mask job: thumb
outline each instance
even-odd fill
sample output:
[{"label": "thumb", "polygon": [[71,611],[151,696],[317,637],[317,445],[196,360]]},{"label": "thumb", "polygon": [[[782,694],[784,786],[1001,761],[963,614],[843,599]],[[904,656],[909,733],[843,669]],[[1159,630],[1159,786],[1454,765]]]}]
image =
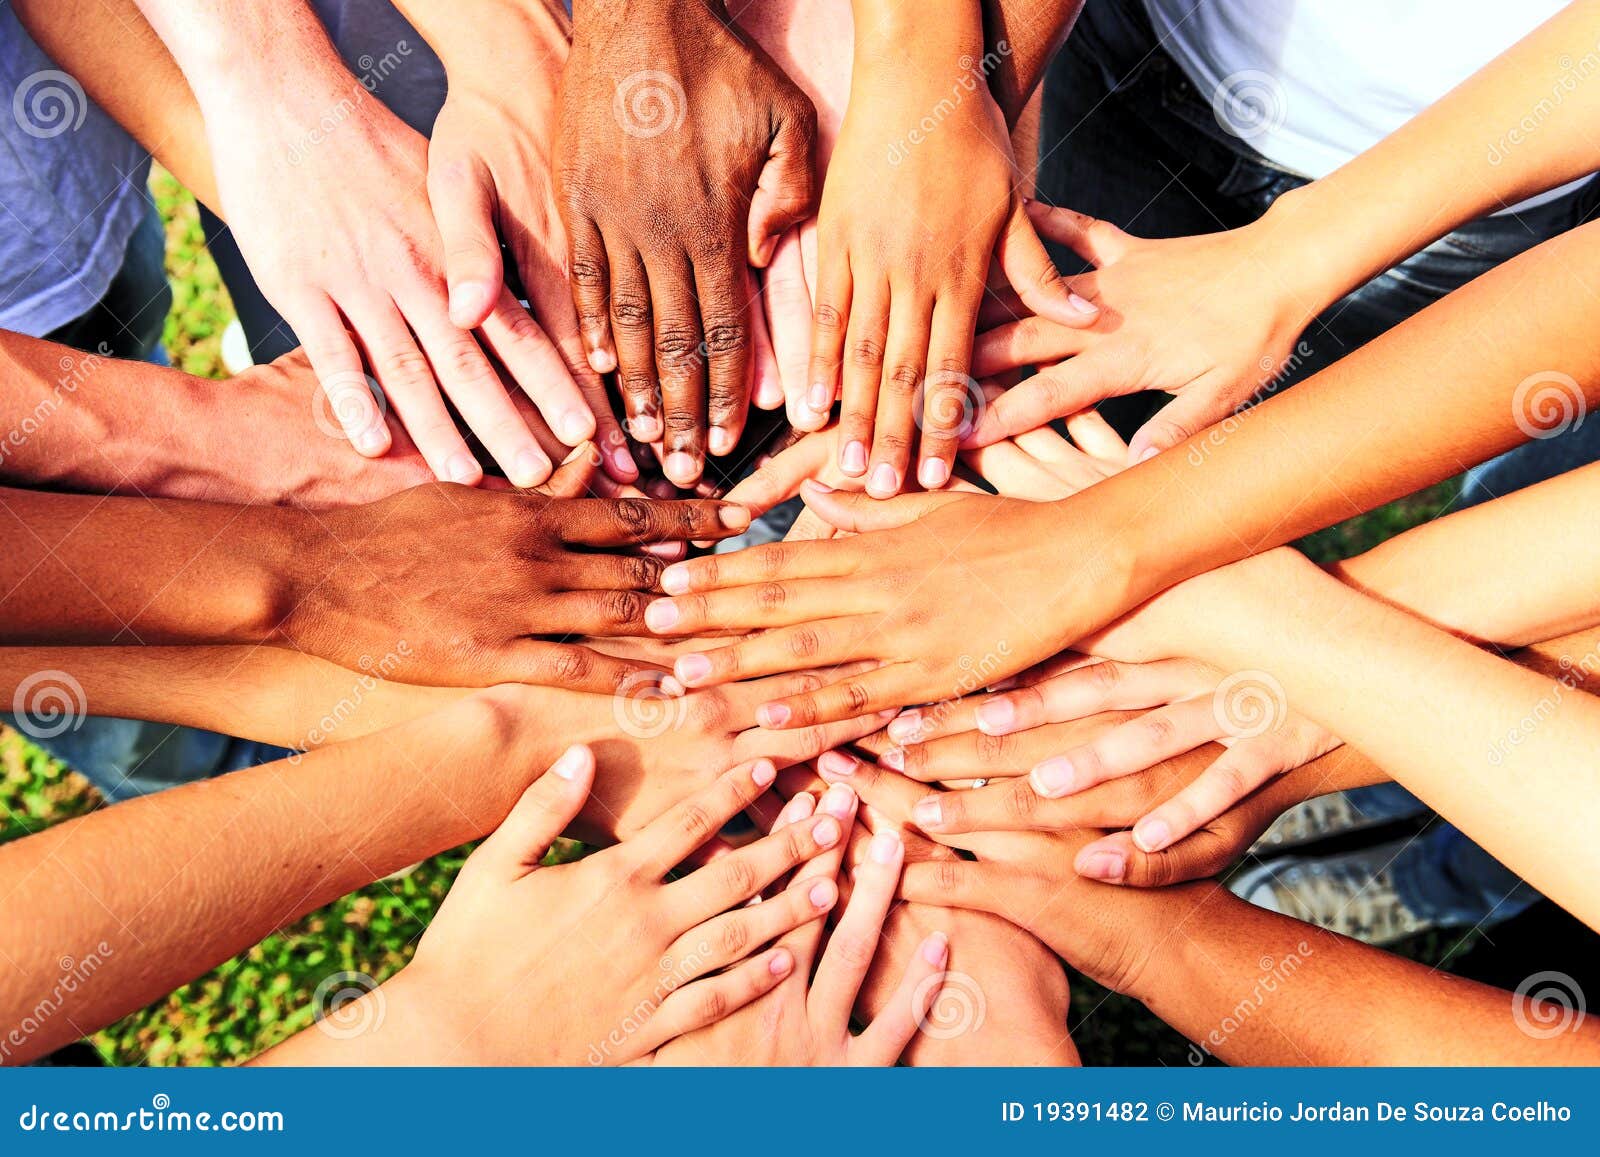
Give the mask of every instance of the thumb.
[{"label": "thumb", "polygon": [[834,490],[815,480],[807,480],[801,487],[801,494],[807,507],[836,529],[858,533],[902,526],[951,502],[965,500],[969,495],[944,492],[910,494],[891,499],[875,499],[863,493],[848,493]]},{"label": "thumb", "polygon": [[1123,256],[1129,247],[1131,236],[1111,223],[1065,208],[1052,207],[1036,201],[1027,201],[1024,206],[1028,217],[1040,236],[1069,248],[1081,258],[1098,268],[1115,262]]},{"label": "thumb", "polygon": [[1019,199],[1013,205],[1010,217],[998,243],[996,256],[1002,271],[1024,305],[1036,315],[1071,327],[1082,328],[1095,324],[1100,312],[1097,306],[1071,290],[1044,247]]},{"label": "thumb", "polygon": [[1218,400],[1213,396],[1196,393],[1192,387],[1175,397],[1136,432],[1129,443],[1128,464],[1133,465],[1180,444],[1225,415],[1218,411]]},{"label": "thumb", "polygon": [[479,158],[473,157],[439,158],[431,152],[426,186],[445,254],[445,270],[449,293],[449,314],[451,323],[462,329],[476,329],[489,317],[500,295],[504,274],[498,235],[494,225],[495,205],[492,177]]},{"label": "thumb", "polygon": [[1008,390],[989,405],[964,443],[965,448],[983,447],[1009,437],[1035,430],[1058,418],[1063,418],[1094,406],[1106,398],[1139,388],[1120,381],[1112,374],[1110,358],[1098,360],[1093,349],[1025,380]]},{"label": "thumb", "polygon": [[575,447],[557,467],[549,479],[533,489],[537,492],[556,498],[577,498],[585,495],[602,461],[598,447],[591,439]]},{"label": "thumb", "polygon": [[496,831],[485,840],[477,852],[514,878],[537,867],[554,841],[576,818],[587,800],[595,771],[595,758],[591,749],[583,745],[576,745],[569,748],[526,789]]},{"label": "thumb", "polygon": [[814,154],[816,134],[816,113],[809,100],[797,92],[787,108],[779,111],[780,121],[752,197],[748,225],[748,259],[751,265],[764,269],[769,264],[782,234],[813,214],[815,205],[815,177]]}]

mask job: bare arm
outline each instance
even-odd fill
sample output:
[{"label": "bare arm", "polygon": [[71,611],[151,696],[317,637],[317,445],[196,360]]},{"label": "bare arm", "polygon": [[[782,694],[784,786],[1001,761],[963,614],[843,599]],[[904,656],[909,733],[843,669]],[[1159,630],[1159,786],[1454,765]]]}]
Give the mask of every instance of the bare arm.
[{"label": "bare arm", "polygon": [[[1064,42],[1083,5],[1083,0],[982,0],[986,58],[986,65],[992,64],[988,77],[990,89],[1010,124],[1015,126],[1041,81],[1050,61]],[[1032,171],[1033,164],[1025,161],[1025,171]]]}]

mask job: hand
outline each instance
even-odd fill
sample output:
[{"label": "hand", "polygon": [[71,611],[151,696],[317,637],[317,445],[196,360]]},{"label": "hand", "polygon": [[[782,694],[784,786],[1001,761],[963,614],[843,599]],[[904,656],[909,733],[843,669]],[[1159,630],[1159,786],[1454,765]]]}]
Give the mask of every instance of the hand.
[{"label": "hand", "polygon": [[[818,268],[808,405],[813,429],[823,421],[837,392],[842,396],[840,466],[848,475],[866,478],[868,494],[884,499],[902,491],[918,430],[922,438],[917,479],[927,490],[942,487],[951,477],[957,445],[980,402],[970,378],[973,336],[989,261],[995,255],[1029,309],[1067,324],[1088,325],[1095,319],[1095,307],[1066,290],[1013,192],[1015,173],[1004,119],[969,62],[982,54],[982,28],[975,5],[962,4],[970,14],[968,69],[956,72],[956,50],[949,58],[950,75],[890,62],[903,58],[903,43],[873,52],[871,30],[858,30],[855,79],[841,137],[826,180],[819,219]],[[927,136],[907,145],[901,135],[933,109],[950,111]]]},{"label": "hand", "polygon": [[[681,1036],[658,1052],[657,1063],[709,1065],[820,1066],[889,1066],[899,1059],[938,995],[949,952],[948,938],[936,932],[922,939],[913,957],[899,972],[892,997],[886,998],[861,1034],[851,1032],[852,1010],[878,949],[885,922],[893,903],[905,850],[897,832],[886,831],[875,837],[853,873],[850,897],[824,947],[821,923],[800,924],[776,946],[794,959],[794,968],[769,994],[704,1029]],[[811,822],[814,811],[847,826],[854,823],[856,799],[847,787],[834,787],[817,800],[804,791],[792,797],[779,815],[770,840],[791,827]],[[829,881],[839,874],[845,841],[841,840],[800,868],[784,894],[806,890],[813,881]]]},{"label": "hand", "polygon": [[639,476],[601,379],[586,360],[567,277],[568,244],[555,200],[552,169],[559,111],[557,90],[569,49],[565,26],[542,0],[515,1],[494,12],[493,36],[435,34],[449,74],[448,95],[432,129],[428,149],[428,192],[443,244],[451,321],[463,330],[473,330],[490,320],[506,282],[500,242],[509,249],[532,312],[550,338],[548,342],[533,319],[516,319],[545,357],[559,350],[560,363],[548,363],[547,376],[572,378],[594,416],[608,474],[618,482],[631,482]]},{"label": "hand", "polygon": [[547,683],[610,692],[642,667],[544,637],[586,633],[638,634],[643,630],[644,591],[657,587],[662,561],[646,555],[597,553],[597,548],[635,547],[643,543],[725,538],[748,527],[749,514],[738,506],[706,501],[675,503],[633,499],[552,499],[540,495],[485,492],[435,483],[370,504],[303,518],[304,541],[294,544],[286,612],[273,638],[353,668],[406,642],[411,656],[402,676],[409,682],[478,686],[504,681]]},{"label": "hand", "polygon": [[[446,395],[513,484],[531,486],[547,479],[552,467],[474,336],[452,323],[447,306],[444,252],[424,190],[428,145],[347,74],[323,39],[292,74],[275,74],[267,62],[248,63],[199,91],[223,212],[263,293],[299,336],[338,420],[360,453],[382,456],[391,440],[362,368],[364,360],[438,479],[474,485],[483,475],[444,404]],[[500,288],[480,332],[484,343],[528,393],[564,445],[576,445],[595,436],[595,418],[553,347],[506,289]]]},{"label": "hand", "polygon": [[634,840],[566,865],[539,867],[550,845],[579,812],[595,773],[594,755],[579,745],[529,788],[504,822],[468,860],[407,968],[385,986],[392,1015],[428,1040],[429,1058],[477,1064],[621,1064],[646,1059],[666,1042],[733,1014],[795,973],[794,955],[784,947],[758,947],[820,921],[839,895],[831,874],[808,875],[760,905],[743,905],[792,868],[842,842],[842,824],[828,815],[791,826],[671,883],[662,880],[771,785],[776,770],[767,761],[734,770],[642,831]]},{"label": "hand", "polygon": [[706,448],[720,456],[734,449],[746,417],[753,289],[746,264],[765,266],[780,234],[812,212],[814,110],[801,92],[731,26],[719,0],[643,0],[625,5],[577,0],[572,51],[563,82],[560,180],[562,209],[572,248],[573,294],[591,364],[598,373],[618,369],[630,431],[641,442],[664,440],[664,471],[673,484],[690,486],[700,477]]},{"label": "hand", "polygon": [[1053,318],[1035,317],[1000,326],[978,337],[973,371],[979,378],[1024,365],[1039,365],[1044,371],[1011,390],[982,416],[969,442],[980,446],[1093,406],[1104,398],[1158,389],[1177,398],[1142,427],[1131,440],[1130,461],[1141,461],[1270,393],[1296,354],[1295,340],[1330,299],[1308,276],[1315,264],[1293,257],[1279,235],[1277,215],[1231,231],[1177,239],[1145,239],[1131,236],[1110,224],[1064,209],[1030,203],[1027,211],[1043,236],[1068,246],[1097,268],[1068,282],[1073,291],[1097,304],[1101,315],[1092,329],[1070,328]]},{"label": "hand", "polygon": [[674,674],[688,687],[802,667],[873,659],[882,665],[858,678],[840,679],[821,691],[768,704],[761,721],[772,728],[803,726],[891,707],[941,701],[993,684],[1046,658],[1137,598],[1131,559],[1123,555],[1123,531],[1102,526],[1085,506],[1085,518],[1063,518],[1067,507],[979,495],[949,494],[906,496],[886,503],[806,484],[807,505],[837,528],[864,533],[835,541],[774,544],[675,564],[662,573],[663,589],[675,597],[652,604],[646,620],[656,633],[686,634],[711,629],[771,628],[738,643],[677,659]]}]

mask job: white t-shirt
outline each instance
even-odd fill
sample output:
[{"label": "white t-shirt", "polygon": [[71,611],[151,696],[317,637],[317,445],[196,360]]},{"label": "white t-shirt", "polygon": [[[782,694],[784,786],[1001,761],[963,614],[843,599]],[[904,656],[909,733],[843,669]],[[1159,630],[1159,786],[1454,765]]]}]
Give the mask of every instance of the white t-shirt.
[{"label": "white t-shirt", "polygon": [[[1144,0],[1157,38],[1201,93],[1211,96],[1220,124],[1276,165],[1309,178],[1320,178],[1378,142],[1562,9],[1564,0],[1216,0]],[[1581,180],[1523,202],[1525,207],[1548,201],[1582,184]]]}]

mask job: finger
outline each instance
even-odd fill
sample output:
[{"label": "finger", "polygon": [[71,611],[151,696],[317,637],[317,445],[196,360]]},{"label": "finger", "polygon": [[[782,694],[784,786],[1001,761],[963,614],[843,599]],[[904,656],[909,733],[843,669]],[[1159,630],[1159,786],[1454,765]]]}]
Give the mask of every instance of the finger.
[{"label": "finger", "polygon": [[1129,446],[1101,415],[1097,410],[1089,409],[1068,417],[1065,421],[1067,432],[1075,445],[1091,456],[1099,460],[1120,465],[1128,459]]},{"label": "finger", "polygon": [[653,673],[655,669],[646,663],[603,655],[587,646],[538,640],[528,640],[499,661],[486,663],[476,677],[484,682],[520,682],[610,695],[643,673]]},{"label": "finger", "polygon": [[969,434],[980,409],[979,386],[969,375],[977,302],[942,296],[936,309],[928,355],[928,375],[922,394],[920,461],[917,480],[925,488],[933,491],[945,485],[951,476],[959,440]]},{"label": "finger", "polygon": [[[871,440],[885,363],[885,350],[890,324],[890,290],[888,284],[876,276],[862,275],[854,281],[840,376],[841,407],[836,442],[839,452],[839,467],[847,475],[858,478],[867,472],[867,448]],[[917,353],[917,366],[921,364],[921,349]]]},{"label": "finger", "polygon": [[748,260],[751,265],[762,267],[771,261],[779,236],[813,214],[816,199],[814,155],[816,136],[816,112],[810,101],[796,91],[775,110],[778,122],[753,194],[748,219]]},{"label": "finger", "polygon": [[771,761],[763,759],[733,769],[719,777],[715,783],[680,802],[646,826],[632,839],[617,847],[631,859],[638,870],[657,880],[717,834],[726,822],[747,807],[771,786],[776,776],[776,769]]},{"label": "finger", "polygon": [[[749,396],[751,403],[759,409],[766,411],[778,410],[784,403],[782,380],[766,316],[768,307],[754,271],[746,269],[746,297],[750,302],[749,315],[752,347]],[[711,451],[716,454],[719,443],[713,431]]]},{"label": "finger", "polygon": [[1041,762],[1030,771],[1029,779],[1037,793],[1046,798],[1056,798],[1078,792],[1106,780],[1132,774],[1193,749],[1226,733],[1208,696],[1157,709],[1117,727],[1090,742]]},{"label": "finger", "polygon": [[908,963],[896,991],[870,1024],[852,1043],[853,1058],[866,1065],[887,1066],[895,1064],[928,1019],[929,1013],[940,992],[949,958],[949,940],[944,932],[933,932],[924,939]]},{"label": "finger", "polygon": [[[728,910],[761,893],[772,882],[815,855],[840,843],[846,830],[837,818],[824,813],[774,832],[703,869],[665,886],[672,909],[686,923],[698,922]],[[692,826],[698,824],[697,818],[682,821]]]},{"label": "finger", "polygon": [[900,834],[891,828],[873,835],[864,860],[853,872],[851,894],[819,960],[807,1001],[811,1022],[826,1031],[847,1031],[850,1016],[863,982],[876,955],[884,923],[894,899],[905,851]]},{"label": "finger", "polygon": [[367,457],[378,457],[390,450],[392,439],[382,410],[370,389],[359,352],[334,307],[326,298],[318,297],[295,303],[293,310],[285,310],[285,319],[299,339],[332,413],[345,435],[358,452]]},{"label": "finger", "polygon": [[482,327],[482,336],[513,380],[534,403],[542,417],[562,443],[571,447],[596,436],[597,422],[587,399],[569,372],[566,359],[537,322],[507,289],[503,289],[492,313]]},{"label": "finger", "polygon": [[1107,356],[1092,350],[1060,365],[1050,368],[1012,388],[988,407],[965,445],[981,446],[1034,429],[1051,421],[1093,406],[1108,397],[1121,395],[1142,388],[1142,384],[1116,372],[1115,363]]},{"label": "finger", "polygon": [[731,489],[726,496],[727,501],[744,505],[755,517],[763,514],[797,495],[803,482],[826,468],[831,442],[825,434],[807,435],[800,442],[770,457]]},{"label": "finger", "polygon": [[1069,327],[1084,328],[1093,325],[1098,319],[1100,310],[1094,304],[1071,290],[1045,249],[1020,199],[1014,203],[1010,217],[998,243],[996,257],[1001,269],[1025,306],[1036,315]]},{"label": "finger", "polygon": [[348,307],[368,360],[391,405],[437,479],[475,486],[482,478],[482,470],[459,433],[444,404],[433,371],[393,301],[374,298]]},{"label": "finger", "polygon": [[836,584],[823,580],[796,580],[755,585],[694,595],[686,595],[658,599],[651,603],[644,621],[655,634],[687,635],[736,627],[743,629],[776,627],[828,618],[838,610],[839,594]]},{"label": "finger", "polygon": [[[822,666],[847,663],[859,658],[863,642],[860,629],[850,619],[835,619],[764,631],[732,645],[680,656],[674,663],[673,675],[687,687],[710,687],[736,680],[751,679]],[[834,717],[838,719],[859,716],[869,709]]]},{"label": "finger", "polygon": [[1179,791],[1175,796],[1138,821],[1133,828],[1134,843],[1143,853],[1161,852],[1222,815],[1261,786],[1286,770],[1283,759],[1272,747],[1245,740],[1230,747],[1197,778]]},{"label": "finger", "polygon": [[1124,255],[1132,239],[1128,234],[1110,223],[1066,208],[1052,207],[1036,201],[1024,201],[1024,209],[1038,235],[1068,247],[1080,257],[1097,268],[1117,261]]},{"label": "finger", "polygon": [[1076,490],[1067,484],[1052,470],[1022,450],[1017,440],[1008,439],[978,449],[963,451],[967,464],[973,469],[1001,495],[1035,501],[1055,501],[1073,494]]},{"label": "finger", "polygon": [[750,398],[751,314],[760,308],[754,297],[746,264],[735,254],[726,253],[702,254],[695,259],[693,274],[704,336],[703,353],[707,362],[705,416],[708,429],[706,445],[712,453],[721,456],[732,452],[744,427]]},{"label": "finger", "polygon": [[976,729],[975,709],[989,697],[978,695],[956,700],[949,700],[924,708],[915,707],[905,709],[888,725],[887,736],[894,743],[902,747],[909,747],[927,743],[935,739],[960,735]]},{"label": "finger", "polygon": [[1215,876],[1230,868],[1254,836],[1219,827],[1200,830],[1161,852],[1147,853],[1137,847],[1130,832],[1117,832],[1085,846],[1075,857],[1074,869],[1079,875],[1104,883],[1143,888],[1157,888]]},{"label": "finger", "polygon": [[773,543],[721,555],[709,555],[670,566],[662,575],[662,590],[674,595],[773,580],[824,577],[846,573],[851,558],[838,545],[819,545],[795,546],[783,543]]},{"label": "finger", "polygon": [[557,466],[549,479],[537,488],[540,493],[557,498],[576,498],[585,495],[601,463],[601,457],[598,447],[591,441],[587,441],[574,448]]},{"label": "finger", "polygon": [[1128,446],[1126,462],[1135,464],[1181,444],[1200,431],[1229,416],[1233,409],[1213,391],[1191,386],[1164,406],[1135,433]]},{"label": "finger", "polygon": [[1021,367],[1050,365],[1081,354],[1103,339],[1104,335],[1092,330],[1066,328],[1043,318],[1026,317],[992,328],[976,336],[971,373],[982,380]]},{"label": "finger", "polygon": [[598,227],[585,215],[568,205],[564,214],[571,250],[569,266],[573,303],[576,310],[581,337],[591,369],[598,374],[610,373],[618,368],[618,359],[611,329],[611,302],[610,265],[607,250]]},{"label": "finger", "polygon": [[652,1052],[668,1041],[720,1021],[776,988],[794,970],[794,958],[787,949],[774,948],[738,965],[729,971],[697,981],[676,990],[667,997],[639,1033],[637,1047],[642,1055]]},{"label": "finger", "polygon": [[982,844],[972,839],[960,838],[965,832],[952,832],[949,825],[937,821],[925,827],[917,810],[922,806],[921,816],[928,815],[927,799],[962,801],[991,788],[935,792],[899,773],[867,760],[862,760],[847,752],[837,752],[817,761],[819,773],[826,782],[849,785],[859,796],[864,806],[893,824],[908,828],[919,828],[936,842],[965,851],[974,851]]},{"label": "finger", "polygon": [[504,385],[471,333],[455,327],[434,301],[402,293],[397,299],[442,385],[460,416],[515,487],[529,488],[547,480],[553,466],[513,403]]},{"label": "finger", "polygon": [[449,290],[449,317],[452,324],[463,331],[473,331],[485,322],[502,290],[505,278],[495,220],[494,181],[481,159],[472,155],[447,156],[436,139],[430,147],[426,189],[444,249],[446,279]]},{"label": "finger", "polygon": [[[818,802],[818,810],[837,818],[848,837],[803,864],[795,871],[794,884],[800,885],[825,879],[834,885],[836,893],[841,870],[850,840],[859,827],[855,822],[859,800],[850,789],[828,787],[823,790]],[[825,926],[821,923],[802,925],[779,942],[780,946],[788,948],[794,953],[798,968],[809,977],[822,945]]]},{"label": "finger", "polygon": [[559,534],[567,544],[597,547],[635,546],[644,543],[702,540],[717,540],[741,533],[750,526],[750,512],[741,506],[714,500],[654,500],[636,499],[574,499],[562,507]]},{"label": "finger", "polygon": [[[655,315],[654,332],[654,356],[662,400],[662,472],[676,486],[691,487],[701,476],[705,454],[708,351],[695,284],[695,274],[687,253],[663,251],[647,255],[645,263]],[[741,320],[738,341],[745,341]]]},{"label": "finger", "polygon": [[989,696],[978,702],[973,712],[976,728],[988,735],[1000,736],[1048,724],[1083,718],[1109,710],[1136,710],[1156,707],[1194,696],[1208,689],[1200,669],[1189,660],[1163,660],[1147,663],[1124,663],[1109,660],[1093,662],[1031,686]]},{"label": "finger", "polygon": [[[837,680],[817,690],[776,700],[758,709],[757,716],[763,726],[773,730],[807,728],[835,721],[860,717],[864,714],[898,708],[914,695],[915,677],[909,664],[896,664]],[[849,658],[862,657],[852,653]],[[853,648],[859,651],[860,642]]]},{"label": "finger", "polygon": [[[662,959],[673,963],[668,971],[674,977],[687,982],[743,959],[752,951],[819,920],[834,907],[839,891],[833,879],[812,879],[795,883],[774,897],[754,905],[727,912],[689,929],[670,946]],[[715,865],[702,868],[690,876],[715,869]]]},{"label": "finger", "polygon": [[811,349],[812,303],[804,272],[801,240],[799,230],[790,230],[780,241],[762,279],[770,333],[784,398],[792,416],[804,399]]},{"label": "finger", "polygon": [[989,912],[1007,918],[1011,909],[1009,879],[1013,869],[998,864],[954,859],[940,859],[907,864],[901,873],[899,896],[908,902]]},{"label": "finger", "polygon": [[936,510],[950,502],[961,500],[966,496],[947,492],[903,495],[892,500],[877,500],[866,494],[857,494],[834,490],[814,480],[808,480],[801,488],[807,506],[837,529],[855,533],[892,528],[905,525]]},{"label": "finger", "polygon": [[823,753],[857,741],[872,733],[882,726],[882,714],[870,714],[856,718],[790,731],[776,732],[763,728],[754,728],[736,737],[733,750],[740,756],[761,754],[771,758],[782,767],[815,759]]},{"label": "finger", "polygon": [[625,255],[614,249],[611,271],[610,328],[614,338],[617,361],[617,379],[625,411],[628,433],[637,441],[648,444],[658,442],[663,436],[657,369],[654,350],[655,328],[651,288],[642,259],[631,250]]},{"label": "finger", "polygon": [[838,251],[835,245],[819,246],[819,267],[812,322],[810,363],[804,397],[789,399],[788,418],[797,429],[816,430],[825,425],[838,392],[844,357],[848,323],[852,307],[853,283],[847,254]]},{"label": "finger", "polygon": [[538,867],[554,842],[575,820],[587,800],[595,772],[595,759],[591,749],[581,744],[569,748],[527,788],[497,829],[483,841],[475,855],[489,861],[508,878],[517,878]]}]

